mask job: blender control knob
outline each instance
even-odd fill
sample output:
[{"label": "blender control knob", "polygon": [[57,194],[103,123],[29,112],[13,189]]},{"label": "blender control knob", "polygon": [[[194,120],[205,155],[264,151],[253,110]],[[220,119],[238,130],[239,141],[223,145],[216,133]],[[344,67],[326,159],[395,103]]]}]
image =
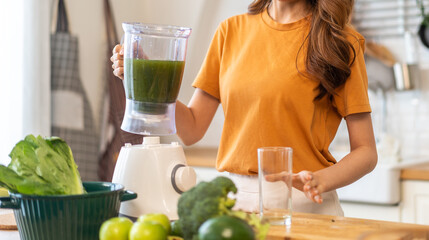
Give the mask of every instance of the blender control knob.
[{"label": "blender control knob", "polygon": [[195,170],[191,167],[183,165],[184,164],[178,164],[174,169],[172,173],[172,179],[173,188],[180,194],[188,190],[194,186],[195,186],[196,182],[196,174]]}]

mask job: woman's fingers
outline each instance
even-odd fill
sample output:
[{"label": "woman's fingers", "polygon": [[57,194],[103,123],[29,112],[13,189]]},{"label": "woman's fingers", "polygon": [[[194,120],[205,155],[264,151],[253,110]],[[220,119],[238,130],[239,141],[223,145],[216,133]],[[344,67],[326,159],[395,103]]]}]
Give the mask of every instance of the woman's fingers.
[{"label": "woman's fingers", "polygon": [[123,67],[118,67],[120,68],[115,68],[113,72],[114,75],[123,80],[124,78],[124,72]]},{"label": "woman's fingers", "polygon": [[113,49],[112,51],[112,55],[110,59],[113,64],[112,63],[113,73],[114,75],[123,80],[124,76],[123,64],[123,48],[121,44],[117,44]]},{"label": "woman's fingers", "polygon": [[318,189],[318,183],[317,179],[314,179],[314,176],[312,172],[306,171],[302,171],[298,173],[300,180],[304,183],[303,190],[308,198],[317,203],[321,203],[323,202],[323,198],[322,198]]},{"label": "woman's fingers", "polygon": [[112,54],[118,53],[122,53],[120,54],[123,55],[123,48],[121,44],[117,44],[113,49]]},{"label": "woman's fingers", "polygon": [[123,79],[124,71],[123,64],[123,60],[114,60],[112,66],[113,70],[113,74],[121,79]]},{"label": "woman's fingers", "polygon": [[123,60],[123,55],[119,54],[120,53],[116,53],[112,55],[110,59],[112,62],[118,61],[119,60]]},{"label": "woman's fingers", "polygon": [[113,60],[112,68],[114,69],[119,68],[123,68],[124,65],[123,60],[115,60],[114,62]]},{"label": "woman's fingers", "polygon": [[313,201],[314,202],[318,203],[322,203],[323,201],[323,199],[320,194],[316,187],[314,188],[307,184],[304,187],[304,191],[307,197]]},{"label": "woman's fingers", "polygon": [[[113,48],[112,55],[110,59],[113,62],[111,63],[115,63],[117,61],[123,61],[123,53],[121,53],[123,50],[122,45],[118,45],[120,44],[117,45]],[[117,66],[121,67],[120,65]],[[123,66],[123,63],[122,64]]]},{"label": "woman's fingers", "polygon": [[307,182],[312,180],[313,179],[313,175],[312,172],[308,171],[302,171],[298,173],[299,176],[303,182]]},{"label": "woman's fingers", "polygon": [[312,200],[317,203],[319,203],[319,204],[323,202],[323,198],[322,197],[320,194],[314,194],[316,195],[312,195]]}]

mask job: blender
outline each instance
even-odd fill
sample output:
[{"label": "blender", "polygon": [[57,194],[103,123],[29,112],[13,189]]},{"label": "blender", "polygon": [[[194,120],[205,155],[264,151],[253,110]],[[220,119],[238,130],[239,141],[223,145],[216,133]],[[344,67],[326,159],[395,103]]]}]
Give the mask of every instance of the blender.
[{"label": "blender", "polygon": [[138,198],[121,204],[119,214],[135,220],[141,215],[149,213],[162,213],[168,216],[171,220],[178,219],[177,210],[177,203],[181,193],[188,190],[196,184],[196,174],[193,168],[187,166],[183,149],[177,141],[170,144],[161,144],[159,136],[175,134],[175,105],[183,76],[188,38],[191,32],[191,28],[173,26],[138,23],[122,23],[125,32],[124,43],[124,85],[126,101],[125,112],[121,129],[131,133],[143,135],[143,143],[134,145],[127,143],[121,148],[111,182],[120,183],[138,194]]},{"label": "blender", "polygon": [[180,88],[184,69],[188,38],[191,32],[190,28],[171,26],[137,23],[123,23],[123,28],[125,32],[124,45],[124,84],[126,99],[125,113],[121,127],[122,130],[136,134],[149,135],[168,135],[176,133],[175,122],[175,104]]}]

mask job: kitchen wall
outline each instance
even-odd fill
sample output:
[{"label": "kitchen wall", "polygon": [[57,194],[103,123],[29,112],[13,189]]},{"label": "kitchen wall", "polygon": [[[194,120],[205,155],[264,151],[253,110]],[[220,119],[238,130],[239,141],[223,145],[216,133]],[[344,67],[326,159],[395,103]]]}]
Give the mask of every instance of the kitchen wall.
[{"label": "kitchen wall", "polygon": [[[387,105],[386,130],[399,140],[400,146],[400,155],[404,161],[413,159],[416,156],[429,156],[429,124],[429,49],[422,44],[420,40],[416,38],[416,44],[418,55],[417,59],[420,67],[420,79],[416,83],[416,88],[411,91],[392,91],[387,94]],[[392,50],[396,57],[402,62],[406,62],[408,52],[405,46],[404,38],[393,38],[380,41]]]},{"label": "kitchen wall", "polygon": [[[353,20],[355,25],[367,39],[368,42],[374,42],[387,48],[391,53],[396,61],[402,63],[409,63],[414,62],[419,65],[420,77],[415,83],[414,89],[405,91],[394,91],[394,77],[392,69],[387,67],[376,60],[367,57],[367,62],[368,81],[372,87],[369,93],[373,112],[372,114],[379,152],[379,162],[384,163],[395,161],[412,161],[424,156],[429,157],[429,124],[429,67],[429,49],[423,45],[417,35],[417,30],[422,20],[419,9],[416,5],[416,1],[409,0],[393,1],[357,0]],[[347,132],[343,123],[334,143],[333,149],[344,149],[347,144]],[[425,6],[429,9],[429,3],[424,1]],[[379,88],[373,82],[379,82]]]}]

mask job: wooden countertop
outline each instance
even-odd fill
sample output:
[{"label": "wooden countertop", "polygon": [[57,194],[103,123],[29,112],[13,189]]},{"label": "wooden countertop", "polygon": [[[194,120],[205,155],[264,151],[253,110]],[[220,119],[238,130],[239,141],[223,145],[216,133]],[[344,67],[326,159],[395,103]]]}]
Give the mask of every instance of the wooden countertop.
[{"label": "wooden countertop", "polygon": [[216,164],[217,150],[219,149],[215,148],[185,148],[184,150],[188,166],[199,167],[208,167],[215,168]]},{"label": "wooden countertop", "polygon": [[404,180],[420,180],[429,181],[429,164],[425,163],[427,164],[422,164],[407,168],[401,170],[401,179]]},{"label": "wooden countertop", "polygon": [[[196,148],[186,148],[184,149],[188,164],[188,165],[196,167],[210,167],[215,168],[217,152],[217,148],[200,148],[194,147]],[[429,181],[429,163],[425,163],[417,165],[411,167],[407,167],[401,170],[401,174],[400,176],[401,180],[418,180]]]},{"label": "wooden countertop", "polygon": [[343,240],[354,239],[352,240],[361,239],[426,239],[429,235],[429,226],[425,225],[407,224],[394,222],[380,221],[364,219],[340,217],[305,213],[294,213],[292,217],[292,224],[288,229],[284,226],[271,226],[267,240],[290,239],[306,239],[329,240],[341,239]]},{"label": "wooden countertop", "polygon": [[[290,227],[280,226],[271,226],[266,240],[293,240],[298,239],[321,240],[347,240],[351,239],[355,240],[359,239],[363,240],[370,239],[405,239],[409,240],[418,239],[428,239],[429,233],[429,225],[424,225],[408,224],[392,222],[353,218],[340,217],[305,213],[294,213],[292,217],[292,223]],[[19,239],[18,231],[14,230],[10,231],[0,230],[0,239]],[[12,219],[14,215],[8,214],[7,213]]]}]

